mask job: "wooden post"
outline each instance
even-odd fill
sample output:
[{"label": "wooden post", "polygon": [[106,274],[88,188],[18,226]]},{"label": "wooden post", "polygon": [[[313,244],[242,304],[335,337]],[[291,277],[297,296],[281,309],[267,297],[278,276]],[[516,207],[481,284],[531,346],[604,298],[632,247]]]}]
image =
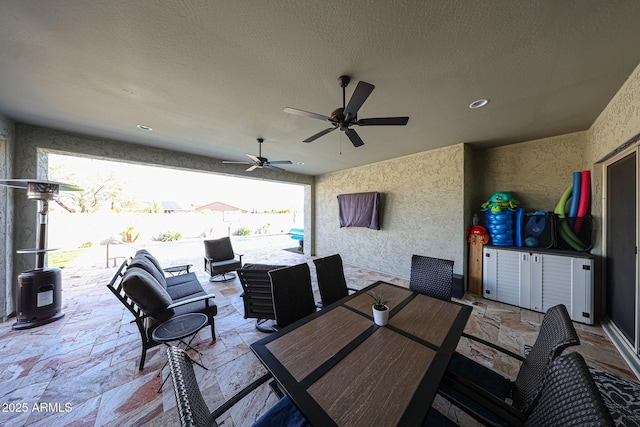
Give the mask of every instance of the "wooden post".
[{"label": "wooden post", "polygon": [[482,284],[483,250],[483,236],[479,235],[470,235],[469,238],[470,245],[469,258],[469,267],[468,272],[469,276],[468,283],[468,292],[477,295],[482,295]]}]

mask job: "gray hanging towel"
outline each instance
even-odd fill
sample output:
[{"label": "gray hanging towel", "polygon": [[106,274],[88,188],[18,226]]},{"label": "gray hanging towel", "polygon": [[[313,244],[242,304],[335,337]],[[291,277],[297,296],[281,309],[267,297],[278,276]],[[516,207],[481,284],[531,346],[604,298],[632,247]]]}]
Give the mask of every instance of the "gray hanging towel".
[{"label": "gray hanging towel", "polygon": [[380,192],[368,192],[364,193],[355,193],[338,195],[340,228],[352,226],[367,227],[371,229],[379,230],[379,215],[378,211],[380,196]]}]

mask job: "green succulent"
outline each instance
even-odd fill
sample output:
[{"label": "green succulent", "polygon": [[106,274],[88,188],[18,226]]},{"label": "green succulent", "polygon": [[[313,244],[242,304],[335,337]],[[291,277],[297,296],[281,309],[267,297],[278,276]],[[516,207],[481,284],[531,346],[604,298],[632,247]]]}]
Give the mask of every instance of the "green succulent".
[{"label": "green succulent", "polygon": [[384,299],[381,292],[377,294],[375,292],[371,291],[367,294],[374,300],[373,307],[378,310],[385,310],[386,308],[386,304],[390,302],[392,300],[390,299]]}]

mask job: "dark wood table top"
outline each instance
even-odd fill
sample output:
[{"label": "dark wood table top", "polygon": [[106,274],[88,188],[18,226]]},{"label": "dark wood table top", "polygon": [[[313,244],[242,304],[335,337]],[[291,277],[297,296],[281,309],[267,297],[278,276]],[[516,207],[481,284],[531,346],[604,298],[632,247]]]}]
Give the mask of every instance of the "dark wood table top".
[{"label": "dark wood table top", "polygon": [[[452,354],[456,347],[472,310],[470,306],[438,300],[386,282],[377,282],[372,285],[329,306],[251,345],[253,351],[313,425],[324,426],[398,426],[421,425],[426,417]],[[389,322],[385,328],[373,324],[370,289],[392,299],[388,305],[390,309]]]}]

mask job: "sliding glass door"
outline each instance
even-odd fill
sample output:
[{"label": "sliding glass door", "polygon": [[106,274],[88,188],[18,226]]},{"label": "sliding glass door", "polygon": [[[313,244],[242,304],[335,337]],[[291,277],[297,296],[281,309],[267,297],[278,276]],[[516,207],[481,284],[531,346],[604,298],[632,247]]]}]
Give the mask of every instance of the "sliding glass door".
[{"label": "sliding glass door", "polygon": [[634,353],[638,354],[638,306],[637,237],[638,214],[637,209],[637,156],[637,149],[615,160],[606,166],[606,218],[605,222],[606,230],[606,282],[605,291],[607,315],[627,341],[630,347],[634,349]]}]

